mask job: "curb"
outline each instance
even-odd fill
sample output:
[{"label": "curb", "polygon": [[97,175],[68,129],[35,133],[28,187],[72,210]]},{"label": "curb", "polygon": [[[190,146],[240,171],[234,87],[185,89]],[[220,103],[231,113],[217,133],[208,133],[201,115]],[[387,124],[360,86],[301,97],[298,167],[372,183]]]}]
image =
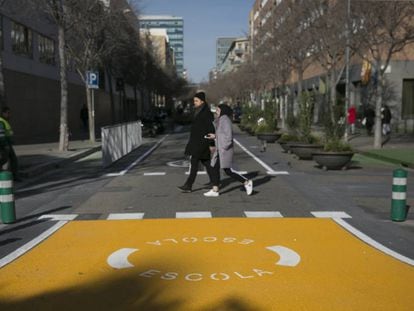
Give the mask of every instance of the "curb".
[{"label": "curb", "polygon": [[380,155],[366,151],[356,150],[356,152],[365,156],[390,163],[399,165],[413,169],[414,169],[414,163],[403,161],[393,158],[385,156]]},{"label": "curb", "polygon": [[67,164],[75,161],[101,150],[101,146],[96,146],[98,147],[89,148],[89,149],[78,152],[66,158],[61,159],[47,163],[36,166],[19,172],[20,175],[24,178],[28,178],[32,177],[36,175],[40,175],[46,171],[46,170],[59,168]]}]

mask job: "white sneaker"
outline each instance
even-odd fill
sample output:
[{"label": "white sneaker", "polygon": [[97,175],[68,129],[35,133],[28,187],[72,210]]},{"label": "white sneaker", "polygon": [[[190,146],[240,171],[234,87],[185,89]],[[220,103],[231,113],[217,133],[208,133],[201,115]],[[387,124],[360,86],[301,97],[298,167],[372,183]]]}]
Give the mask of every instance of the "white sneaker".
[{"label": "white sneaker", "polygon": [[219,196],[219,192],[218,191],[214,191],[212,188],[211,190],[205,193],[204,192],[204,196],[209,197],[217,197]]},{"label": "white sneaker", "polygon": [[251,195],[253,191],[253,181],[251,180],[249,180],[246,185],[245,183],[244,186],[246,190],[247,195]]}]

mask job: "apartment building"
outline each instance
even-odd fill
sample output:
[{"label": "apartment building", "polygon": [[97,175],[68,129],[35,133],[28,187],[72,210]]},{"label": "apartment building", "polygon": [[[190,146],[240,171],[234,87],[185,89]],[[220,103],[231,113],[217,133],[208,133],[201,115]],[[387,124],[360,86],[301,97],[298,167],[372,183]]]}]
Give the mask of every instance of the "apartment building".
[{"label": "apartment building", "polygon": [[170,46],[174,51],[176,70],[179,75],[183,77],[185,69],[184,68],[184,21],[182,17],[173,16],[167,15],[143,15],[139,17],[139,24],[141,29],[166,29],[167,34],[169,39]]},{"label": "apartment building", "polygon": [[234,40],[230,46],[228,51],[221,65],[218,69],[219,73],[223,74],[231,72],[237,69],[240,65],[248,60],[249,54],[250,43],[248,37],[241,37]]},{"label": "apartment building", "polygon": [[[390,106],[393,118],[392,122],[395,130],[414,132],[414,45],[406,47],[403,51],[394,55],[387,70],[386,77],[390,91],[394,95],[389,97],[387,104]],[[253,58],[261,55],[256,55],[258,49],[265,40],[271,30],[284,22],[289,16],[288,4],[293,0],[256,0],[252,8],[250,15],[250,31],[251,53]],[[362,80],[361,73],[363,60],[356,56],[353,56],[350,62],[350,103],[355,104],[361,113],[368,104],[369,91],[368,86]],[[318,62],[315,61],[306,68],[303,78],[303,83],[304,89],[317,90],[323,93],[326,85],[326,72]],[[338,95],[344,97],[345,95],[345,71],[340,78],[337,88]],[[290,82],[293,86],[297,81],[297,78],[293,72]],[[375,79],[375,75],[372,71],[372,79]],[[269,24],[272,19],[273,23]]]},{"label": "apartment building", "polygon": [[222,64],[232,44],[237,38],[235,37],[220,37],[222,38],[217,38],[216,43],[216,68],[219,68]]},{"label": "apartment building", "polygon": [[[29,11],[19,11],[6,5],[11,2],[7,1],[0,8],[0,35],[1,51],[5,89],[6,104],[12,109],[12,124],[16,143],[32,143],[54,141],[58,141],[59,137],[60,115],[60,83],[58,49],[57,26],[40,12],[33,10]],[[111,84],[108,77],[104,72],[100,72],[99,83],[99,89],[95,89],[95,122],[97,128],[121,121],[121,115],[130,114],[136,117],[137,105],[133,88],[126,84],[122,97],[116,96],[121,92],[116,89],[115,78],[111,78]],[[72,66],[68,66],[67,76],[68,80],[68,123],[70,135],[70,139],[85,137],[80,118],[80,110],[86,102],[85,85],[77,72]],[[117,0],[112,2],[129,9],[127,0]],[[110,86],[112,89],[112,99],[115,104],[115,108],[111,106]],[[24,0],[16,0],[13,4],[19,2]]]}]

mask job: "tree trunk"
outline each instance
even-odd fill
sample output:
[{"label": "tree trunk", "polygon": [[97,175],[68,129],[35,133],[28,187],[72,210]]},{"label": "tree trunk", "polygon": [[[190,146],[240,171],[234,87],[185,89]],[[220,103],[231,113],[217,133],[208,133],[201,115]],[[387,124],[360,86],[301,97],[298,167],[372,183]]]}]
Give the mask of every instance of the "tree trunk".
[{"label": "tree trunk", "polygon": [[378,74],[378,78],[376,90],[376,107],[375,111],[374,144],[374,148],[377,149],[381,149],[382,147],[382,130],[381,113],[383,88],[384,80],[383,74],[380,71]]},{"label": "tree trunk", "polygon": [[95,143],[95,119],[94,104],[92,99],[93,93],[92,95],[93,90],[89,89],[85,84],[87,103],[88,110],[89,128],[89,139],[91,143]]},{"label": "tree trunk", "polygon": [[330,76],[330,86],[329,84],[330,98],[329,102],[330,104],[330,116],[332,124],[335,124],[336,122],[335,118],[335,114],[336,96],[337,98],[336,91],[336,77],[334,73],[331,73]]},{"label": "tree trunk", "polygon": [[66,69],[65,44],[65,31],[62,25],[58,25],[58,37],[59,51],[60,73],[61,96],[60,105],[60,128],[59,147],[59,151],[67,151],[69,142],[68,135],[69,132],[68,127],[68,113],[67,115],[68,107],[68,90]]}]

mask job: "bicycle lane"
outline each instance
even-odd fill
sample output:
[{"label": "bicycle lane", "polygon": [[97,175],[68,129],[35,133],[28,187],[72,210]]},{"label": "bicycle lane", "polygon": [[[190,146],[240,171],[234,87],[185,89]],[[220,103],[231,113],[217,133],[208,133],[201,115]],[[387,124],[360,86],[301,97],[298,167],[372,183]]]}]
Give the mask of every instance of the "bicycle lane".
[{"label": "bicycle lane", "polygon": [[328,310],[374,309],[379,310],[411,310],[411,298],[406,294],[414,289],[414,268],[408,264],[403,263],[365,244],[329,219],[304,218],[254,219],[215,218],[211,219],[173,219],[98,221],[71,221],[44,242],[21,257],[0,269],[0,307],[8,310],[89,309],[202,310],[215,310],[233,306],[262,310],[280,309],[285,310],[309,309]]}]

